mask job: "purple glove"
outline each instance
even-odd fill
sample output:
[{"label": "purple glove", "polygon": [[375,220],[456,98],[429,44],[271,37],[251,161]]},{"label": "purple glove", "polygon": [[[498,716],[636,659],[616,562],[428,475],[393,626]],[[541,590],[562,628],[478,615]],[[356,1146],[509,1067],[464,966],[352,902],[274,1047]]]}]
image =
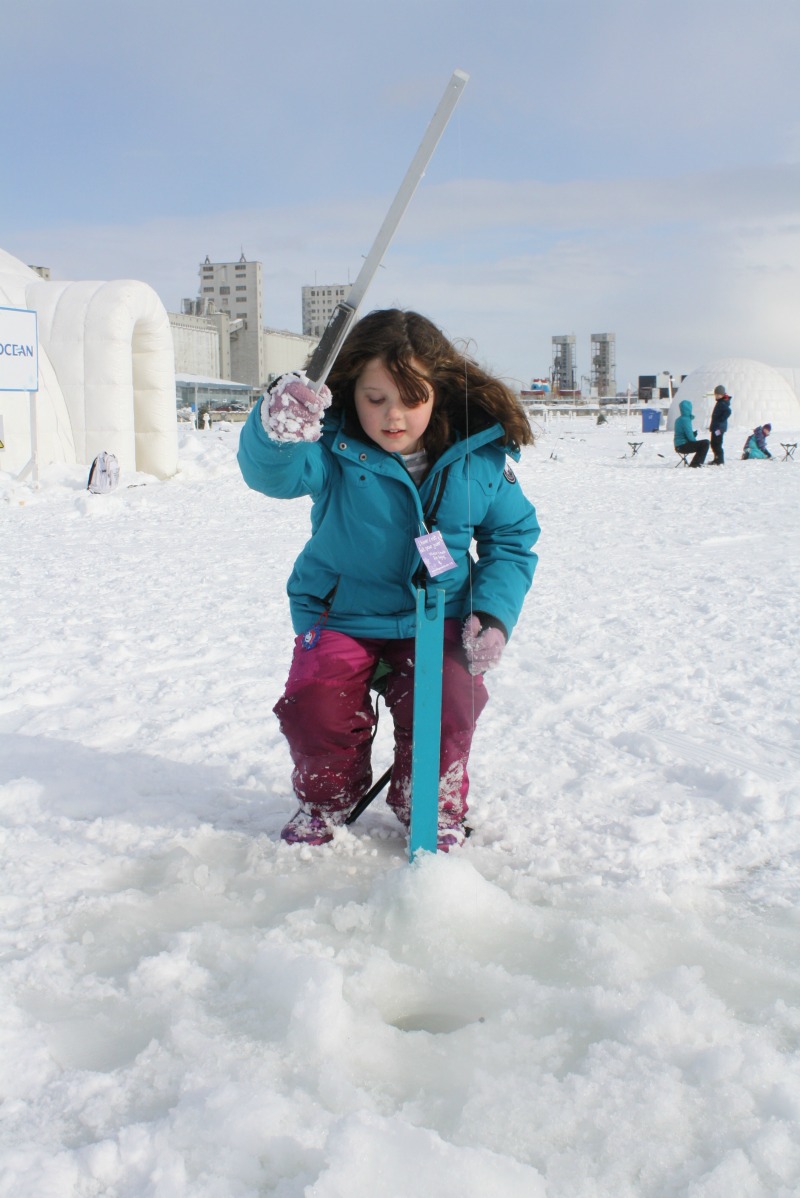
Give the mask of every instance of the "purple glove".
[{"label": "purple glove", "polygon": [[468,617],[463,628],[462,641],[467,657],[469,671],[472,676],[482,674],[498,664],[506,644],[506,637],[500,629],[494,626],[482,627],[479,617],[473,614]]},{"label": "purple glove", "polygon": [[270,387],[261,404],[261,418],[265,430],[273,441],[288,443],[317,441],[320,437],[322,415],[331,402],[331,392],[324,384],[318,394],[311,389],[308,378],[303,372],[294,372],[283,375]]}]

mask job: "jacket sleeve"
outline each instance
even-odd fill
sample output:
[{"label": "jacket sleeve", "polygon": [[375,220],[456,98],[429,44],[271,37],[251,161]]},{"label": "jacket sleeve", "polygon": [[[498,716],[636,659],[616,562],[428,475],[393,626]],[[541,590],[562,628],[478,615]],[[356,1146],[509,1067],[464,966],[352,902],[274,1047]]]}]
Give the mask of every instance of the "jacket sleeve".
[{"label": "jacket sleeve", "polygon": [[245,482],[253,489],[275,498],[294,498],[304,495],[318,496],[325,487],[330,469],[329,454],[321,442],[278,443],[270,438],[263,427],[260,411],[261,400],[251,411],[242,429],[237,459]]},{"label": "jacket sleeve", "polygon": [[531,585],[538,559],[532,548],[538,539],[540,528],[534,507],[526,497],[517,481],[510,481],[508,474],[500,472],[498,491],[482,522],[474,531],[478,559],[473,571],[471,593],[471,610],[485,612],[499,620],[510,635],[518,619],[524,599]]}]

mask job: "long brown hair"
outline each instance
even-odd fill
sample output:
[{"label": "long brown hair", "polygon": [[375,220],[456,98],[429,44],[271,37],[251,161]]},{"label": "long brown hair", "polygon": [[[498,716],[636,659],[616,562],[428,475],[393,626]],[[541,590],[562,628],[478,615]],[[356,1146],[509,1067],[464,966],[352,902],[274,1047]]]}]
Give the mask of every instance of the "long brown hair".
[{"label": "long brown hair", "polygon": [[333,395],[333,408],[343,410],[347,420],[358,425],[354,399],[355,383],[367,363],[378,357],[396,381],[406,407],[414,407],[427,400],[426,381],[434,387],[433,408],[430,421],[422,437],[423,445],[432,462],[455,440],[457,432],[464,436],[497,422],[503,427],[507,445],[514,448],[533,443],[534,437],[519,399],[503,381],[490,375],[467,354],[464,347],[450,342],[433,322],[416,312],[397,309],[375,310],[358,321],[346,339],[327,380]]}]

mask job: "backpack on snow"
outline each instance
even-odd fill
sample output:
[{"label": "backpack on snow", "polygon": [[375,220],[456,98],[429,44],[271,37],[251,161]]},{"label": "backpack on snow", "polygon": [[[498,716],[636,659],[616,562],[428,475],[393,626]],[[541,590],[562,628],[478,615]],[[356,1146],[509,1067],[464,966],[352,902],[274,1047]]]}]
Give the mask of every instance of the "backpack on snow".
[{"label": "backpack on snow", "polygon": [[90,470],[86,489],[95,494],[107,493],[114,490],[118,486],[120,469],[116,456],[103,450],[93,461]]}]

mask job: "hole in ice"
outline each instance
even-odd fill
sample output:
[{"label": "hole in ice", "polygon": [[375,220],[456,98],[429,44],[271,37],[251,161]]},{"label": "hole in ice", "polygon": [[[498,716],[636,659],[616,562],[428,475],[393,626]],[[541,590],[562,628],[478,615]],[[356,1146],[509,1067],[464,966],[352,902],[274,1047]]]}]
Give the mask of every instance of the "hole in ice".
[{"label": "hole in ice", "polygon": [[451,1033],[471,1024],[484,1022],[484,1017],[466,1014],[462,1011],[447,1011],[430,1009],[413,1011],[390,1020],[391,1025],[402,1031],[423,1031],[433,1034],[442,1034]]}]

